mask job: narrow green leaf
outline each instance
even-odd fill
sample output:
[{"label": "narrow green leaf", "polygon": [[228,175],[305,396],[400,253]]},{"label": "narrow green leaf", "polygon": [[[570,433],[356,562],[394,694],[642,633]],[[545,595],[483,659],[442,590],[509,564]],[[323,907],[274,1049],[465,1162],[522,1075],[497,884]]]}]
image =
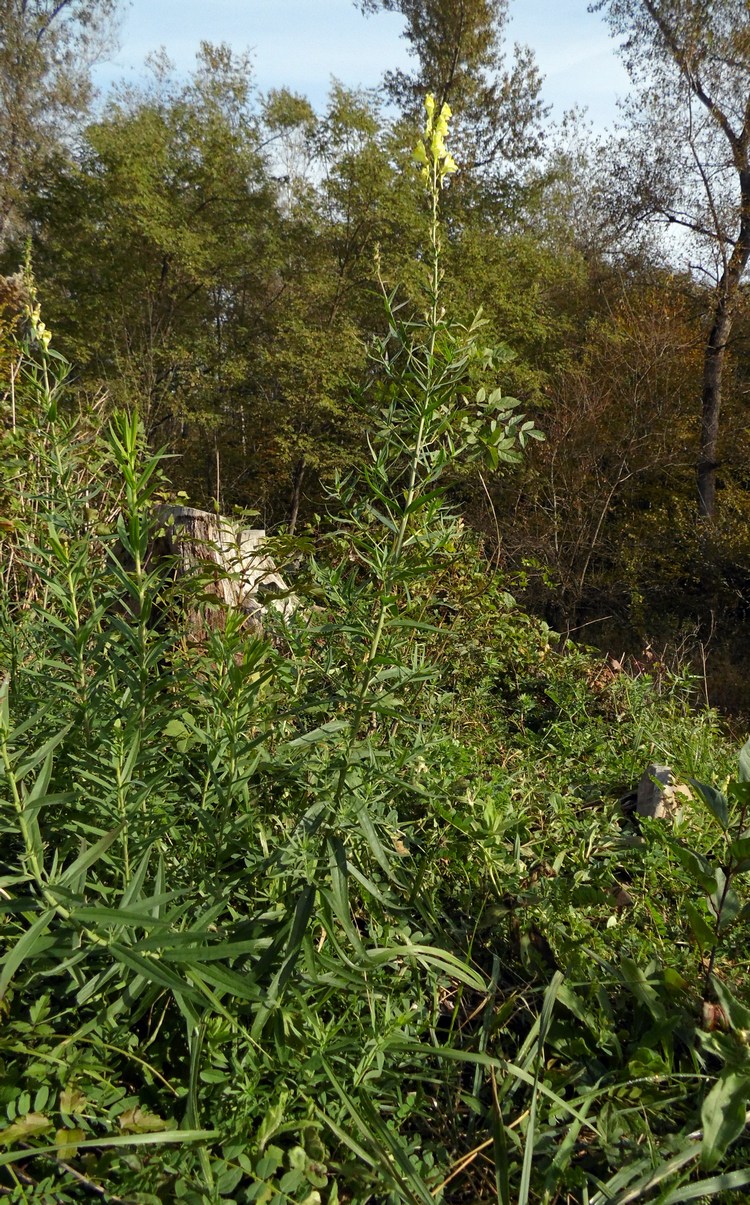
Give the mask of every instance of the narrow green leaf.
[{"label": "narrow green leaf", "polygon": [[139,863],[122,895],[120,906],[125,909],[129,908],[132,903],[139,898],[145,881],[148,866],[153,846],[149,845]]},{"label": "narrow green leaf", "polygon": [[75,920],[90,926],[105,928],[113,926],[123,928],[142,928],[146,930],[168,928],[168,924],[162,920],[156,919],[150,914],[121,908],[111,908],[100,905],[83,906],[73,905],[71,910]]},{"label": "narrow green leaf", "polygon": [[565,979],[562,971],[556,971],[545,992],[540,1016],[538,1045],[535,1066],[534,1080],[526,1130],[524,1153],[519,1190],[519,1205],[528,1205],[532,1168],[535,1150],[536,1128],[536,1119],[538,1107],[540,1079],[544,1056],[544,1043],[551,1021],[559,989]]},{"label": "narrow green leaf", "polygon": [[575,1118],[568,1126],[564,1139],[557,1149],[545,1179],[545,1188],[551,1197],[554,1191],[560,1184],[562,1175],[568,1167],[575,1150],[579,1135],[584,1123],[580,1118],[587,1114],[590,1107],[594,1100],[594,1093],[592,1096],[582,1104],[579,1117]]},{"label": "narrow green leaf", "polygon": [[408,943],[403,945],[390,947],[375,947],[367,950],[366,955],[368,961],[377,965],[382,965],[400,958],[412,958],[426,966],[430,967],[458,980],[475,990],[485,994],[487,989],[486,981],[457,957],[439,947]]},{"label": "narrow green leaf", "polygon": [[708,899],[708,905],[710,910],[717,919],[718,927],[720,932],[729,926],[739,914],[742,904],[733,888],[728,885],[727,876],[722,868],[717,867],[715,874],[715,889]]},{"label": "narrow green leaf", "polygon": [[97,861],[113,843],[125,828],[126,822],[124,819],[113,829],[102,837],[93,846],[83,849],[78,858],[66,868],[58,880],[50,885],[53,890],[57,886],[64,886],[71,883],[81,872],[85,871]]},{"label": "narrow green leaf", "polygon": [[196,998],[196,990],[153,957],[142,957],[132,950],[118,943],[112,943],[109,948],[111,955],[122,964],[143,977],[147,981],[166,988],[174,993],[178,993]]},{"label": "narrow green leaf", "polygon": [[684,1185],[659,1198],[659,1205],[677,1205],[682,1202],[700,1199],[717,1199],[721,1193],[730,1192],[745,1185],[750,1184],[750,1170],[743,1169]]},{"label": "narrow green leaf", "polygon": [[[268,946],[268,938],[231,942],[218,942],[214,944],[195,944],[195,934],[189,931],[179,934],[171,933],[170,938],[170,948],[163,948],[163,939],[161,939],[160,956],[163,961],[184,961],[199,965],[213,961],[225,961],[235,958],[240,958],[250,954],[258,955]],[[150,948],[146,942],[139,942],[139,950]]]},{"label": "narrow green leaf", "polygon": [[421,1205],[434,1205],[434,1199],[414,1168],[407,1152],[395,1134],[384,1125],[370,1103],[360,1099],[355,1103],[351,1094],[344,1089],[326,1060],[322,1059],[322,1065],[334,1088],[358,1129],[361,1137],[377,1157],[377,1162],[388,1180],[404,1193],[408,1202],[417,1202]]},{"label": "narrow green leaf", "polygon": [[393,903],[386,896],[371,879],[364,875],[354,866],[350,862],[349,867],[349,874],[353,878],[362,886],[369,895],[380,903],[386,906]]},{"label": "narrow green leaf", "polygon": [[[432,1046],[409,1042],[399,1044],[398,1049],[407,1053],[420,1053],[432,1058],[437,1057],[470,1064],[480,1064],[488,1068],[492,1067],[506,1077],[514,1077],[522,1084],[533,1087],[535,1082],[534,1076],[525,1068],[513,1063],[488,1055],[464,1051],[451,1047],[441,1046],[437,1049]],[[566,1101],[540,1080],[538,1087],[539,1093],[552,1102],[562,1114],[578,1119],[593,1130],[597,1130],[596,1123],[580,1112],[575,1101]]]},{"label": "narrow green leaf", "polygon": [[364,956],[365,952],[360,936],[352,920],[349,900],[347,859],[344,845],[340,838],[331,836],[328,840],[329,856],[329,870],[331,885],[330,898],[334,913],[355,950],[358,956]]},{"label": "narrow green leaf", "polygon": [[206,995],[209,990],[207,984],[234,998],[249,1001],[257,1001],[260,996],[260,991],[254,976],[248,971],[241,974],[223,966],[201,962],[200,964],[196,961],[184,962],[186,977]]},{"label": "narrow green leaf", "polygon": [[[32,786],[25,795],[24,802],[24,809],[43,800],[47,793],[52,774],[54,748],[50,748]],[[19,781],[21,776],[18,774]]]},{"label": "narrow green leaf", "polygon": [[206,1022],[203,1021],[191,1030],[190,1039],[190,1068],[186,1115],[186,1121],[189,1128],[197,1125],[199,1116],[198,1093],[198,1086],[202,1052],[206,1030]]},{"label": "narrow green leaf", "polygon": [[724,832],[728,826],[728,803],[724,794],[709,784],[703,784],[689,778],[690,782]]},{"label": "narrow green leaf", "polygon": [[703,1103],[701,1113],[703,1136],[701,1147],[701,1166],[708,1171],[713,1170],[721,1160],[729,1146],[742,1132],[746,1125],[746,1104],[750,1088],[750,1068],[745,1071],[724,1069]]},{"label": "narrow green leaf", "polygon": [[43,913],[23,935],[1,962],[2,970],[0,977],[0,999],[2,999],[13,977],[25,959],[31,957],[39,942],[44,936],[55,913],[52,908]]},{"label": "narrow green leaf", "polygon": [[[736,862],[741,863],[747,862],[750,858],[750,837],[744,837],[734,840],[730,845],[730,853],[732,857]],[[737,869],[746,869],[743,865]]]},{"label": "narrow green leaf", "polygon": [[493,1141],[493,1149],[495,1165],[495,1181],[496,1191],[500,1205],[513,1205],[510,1186],[508,1150],[508,1140],[500,1106],[493,1101],[493,1107],[490,1122],[490,1128]]},{"label": "narrow green leaf", "polygon": [[[111,1137],[79,1141],[75,1142],[78,1149],[106,1149],[120,1147],[205,1142],[218,1138],[219,1130],[189,1130],[180,1130],[155,1132],[133,1135],[118,1135]],[[20,1150],[0,1154],[0,1166],[28,1159],[33,1155],[56,1154],[66,1143],[30,1148],[26,1146]]]},{"label": "narrow green leaf", "polygon": [[120,775],[122,783],[129,783],[132,777],[134,769],[140,749],[141,739],[141,735],[140,730],[136,729],[131,735],[131,743],[124,763]]},{"label": "narrow green leaf", "polygon": [[675,841],[670,846],[673,854],[681,865],[700,886],[703,891],[709,893],[713,892],[715,888],[715,882],[714,869],[704,856]]},{"label": "narrow green leaf", "polygon": [[750,1030],[750,1010],[744,1004],[740,1003],[724,984],[716,976],[712,976],[712,984],[718,1000],[733,1030]]},{"label": "narrow green leaf", "polygon": [[663,1023],[666,1019],[664,1006],[655,989],[649,982],[645,974],[631,958],[623,958],[620,965],[624,980],[634,994],[646,1007],[657,1022]]},{"label": "narrow green leaf", "polygon": [[265,1002],[265,1008],[273,1007],[280,993],[294,970],[313,909],[316,896],[316,887],[308,883],[298,897],[295,907],[292,924],[283,963],[270,984]]},{"label": "narrow green leaf", "polygon": [[590,1198],[589,1205],[632,1205],[647,1200],[651,1189],[673,1176],[688,1164],[696,1159],[699,1153],[699,1148],[696,1142],[688,1140],[686,1144],[676,1155],[654,1168],[652,1158],[645,1158],[628,1163],[622,1168],[602,1186],[602,1191],[596,1193]]},{"label": "narrow green leaf", "polygon": [[360,1113],[369,1125],[371,1133],[382,1148],[390,1153],[393,1161],[400,1170],[406,1185],[411,1192],[413,1200],[423,1205],[434,1205],[434,1200],[409,1153],[395,1129],[391,1129],[382,1119],[367,1097],[362,1096],[358,1102]]},{"label": "narrow green leaf", "polygon": [[434,625],[423,621],[399,617],[393,617],[389,622],[389,628],[396,630],[402,629],[407,630],[423,631],[430,633],[441,633],[442,629]]},{"label": "narrow green leaf", "polygon": [[313,1105],[316,1114],[331,1130],[343,1145],[349,1148],[363,1165],[376,1170],[379,1162],[367,1151],[345,1130],[327,1114],[315,1105]]},{"label": "narrow green leaf", "polygon": [[315,744],[328,739],[343,729],[348,728],[348,721],[340,720],[332,720],[291,741],[285,747],[291,749],[304,747]]},{"label": "narrow green leaf", "polygon": [[710,949],[713,945],[716,939],[715,933],[705,917],[692,902],[686,901],[684,905],[690,927],[699,949],[703,951]]},{"label": "narrow green leaf", "polygon": [[[70,730],[71,725],[66,725],[30,755],[27,759],[16,771],[16,777],[19,782],[33,769],[41,763],[47,763],[51,754],[63,740]],[[49,781],[49,774],[47,773],[47,785]],[[47,772],[46,765],[43,774]]]},{"label": "narrow green leaf", "polygon": [[393,879],[393,870],[389,859],[379,839],[367,807],[366,803],[362,803],[357,810],[357,818],[359,826],[377,861],[388,877]]}]

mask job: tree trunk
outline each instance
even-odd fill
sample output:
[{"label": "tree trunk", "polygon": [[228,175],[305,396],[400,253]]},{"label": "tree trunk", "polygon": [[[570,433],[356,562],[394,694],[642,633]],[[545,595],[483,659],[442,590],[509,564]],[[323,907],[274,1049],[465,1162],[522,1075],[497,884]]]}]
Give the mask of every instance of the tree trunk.
[{"label": "tree trunk", "polygon": [[697,478],[700,517],[711,522],[715,516],[716,500],[717,449],[722,397],[722,382],[726,348],[732,329],[735,305],[738,297],[743,274],[750,258],[750,171],[739,171],[741,194],[741,212],[739,233],[719,283],[711,327],[704,355],[701,434]]},{"label": "tree trunk", "polygon": [[716,501],[717,450],[722,394],[722,383],[725,352],[732,325],[732,317],[729,299],[726,294],[721,297],[715,313],[704,355],[700,448],[697,473],[699,508],[701,519],[714,520]]},{"label": "tree trunk", "polygon": [[196,605],[196,592],[187,595],[187,631],[195,639],[202,639],[210,628],[223,628],[227,609],[238,610],[246,614],[250,630],[262,630],[264,613],[269,606],[288,616],[297,608],[297,600],[280,576],[272,559],[263,549],[265,531],[261,529],[242,529],[223,516],[179,505],[163,505],[154,517],[162,530],[150,549],[153,558],[167,557],[172,561],[174,578],[201,576],[200,606]]}]

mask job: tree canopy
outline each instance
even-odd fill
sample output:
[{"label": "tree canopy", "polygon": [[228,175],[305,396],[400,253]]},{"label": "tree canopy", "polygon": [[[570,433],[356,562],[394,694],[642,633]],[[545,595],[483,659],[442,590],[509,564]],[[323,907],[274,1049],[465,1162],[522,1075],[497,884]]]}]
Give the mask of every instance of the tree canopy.
[{"label": "tree canopy", "polygon": [[85,115],[91,98],[90,67],[102,56],[112,40],[119,0],[0,0],[0,218],[0,249],[8,235],[28,175],[49,150],[60,145]]}]

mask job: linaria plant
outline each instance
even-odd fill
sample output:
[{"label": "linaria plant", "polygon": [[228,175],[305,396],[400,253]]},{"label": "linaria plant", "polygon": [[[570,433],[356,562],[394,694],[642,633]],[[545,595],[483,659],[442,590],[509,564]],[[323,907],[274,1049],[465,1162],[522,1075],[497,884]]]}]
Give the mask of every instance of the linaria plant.
[{"label": "linaria plant", "polygon": [[376,349],[363,405],[370,421],[370,458],[361,474],[338,482],[332,494],[339,527],[308,575],[313,585],[297,616],[267,636],[247,631],[235,614],[192,644],[181,635],[181,607],[201,605],[203,582],[171,582],[170,567],[153,559],[163,479],[161,458],[147,452],[138,415],[116,415],[107,427],[66,414],[65,370],[32,298],[22,339],[14,344],[4,481],[6,558],[0,649],[0,799],[2,810],[0,1033],[0,1187],[14,1199],[73,1200],[81,1193],[138,1201],[337,1201],[341,1184],[349,1201],[431,1201],[442,1196],[443,1143],[423,1132],[426,1092],[440,1075],[438,1031],[445,1000],[458,990],[483,991],[484,979],[453,946],[422,887],[434,870],[434,802],[444,788],[435,751],[441,692],[438,667],[425,656],[424,586],[461,543],[461,526],[444,501],[451,470],[459,460],[512,461],[535,430],[497,390],[476,389],[476,378],[493,363],[478,320],[466,327],[446,316],[442,307],[440,195],[456,167],[445,147],[449,110],[427,100],[427,126],[416,155],[430,211],[424,314],[409,318],[392,293],[383,295],[389,332]]}]

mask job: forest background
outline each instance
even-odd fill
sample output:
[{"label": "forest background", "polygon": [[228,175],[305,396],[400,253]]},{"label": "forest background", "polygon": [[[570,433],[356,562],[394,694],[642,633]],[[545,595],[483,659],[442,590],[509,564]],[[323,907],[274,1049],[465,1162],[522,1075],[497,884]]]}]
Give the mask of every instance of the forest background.
[{"label": "forest background", "polygon": [[[352,382],[362,382],[367,344],[383,327],[377,280],[413,287],[426,220],[411,186],[411,157],[421,100],[429,90],[458,113],[455,153],[460,167],[448,190],[447,288],[459,313],[483,312],[488,346],[506,347],[505,385],[548,436],[512,475],[466,472],[454,480],[453,499],[481,541],[481,557],[505,570],[524,603],[563,633],[577,632],[619,658],[623,652],[689,662],[706,671],[708,699],[734,713],[746,710],[748,561],[747,292],[740,263],[732,278],[727,262],[746,237],[748,54],[742,2],[708,6],[715,42],[687,27],[701,5],[666,5],[682,48],[637,26],[654,5],[603,4],[634,81],[618,130],[595,136],[580,113],[552,121],[532,48],[507,46],[508,5],[501,0],[380,0],[362,8],[401,14],[412,70],[385,71],[381,88],[360,92],[334,82],[323,112],[284,87],[258,92],[249,54],[205,43],[191,77],[176,77],[163,55],[151,60],[149,80],[93,96],[89,69],[112,48],[118,6],[111,0],[20,6],[7,0],[4,12],[0,268],[16,272],[32,236],[34,272],[58,346],[74,365],[77,392],[89,399],[105,389],[111,406],[139,403],[150,443],[173,453],[172,480],[196,506],[251,510],[270,532],[303,530],[320,515],[333,474],[362,458],[362,424],[351,402]],[[706,358],[712,337],[721,344],[721,378],[713,436],[706,428]],[[716,313],[723,290],[732,326],[716,336]],[[697,462],[713,491],[696,505]],[[705,83],[713,112],[698,95]],[[715,120],[723,103],[727,129]]]}]

